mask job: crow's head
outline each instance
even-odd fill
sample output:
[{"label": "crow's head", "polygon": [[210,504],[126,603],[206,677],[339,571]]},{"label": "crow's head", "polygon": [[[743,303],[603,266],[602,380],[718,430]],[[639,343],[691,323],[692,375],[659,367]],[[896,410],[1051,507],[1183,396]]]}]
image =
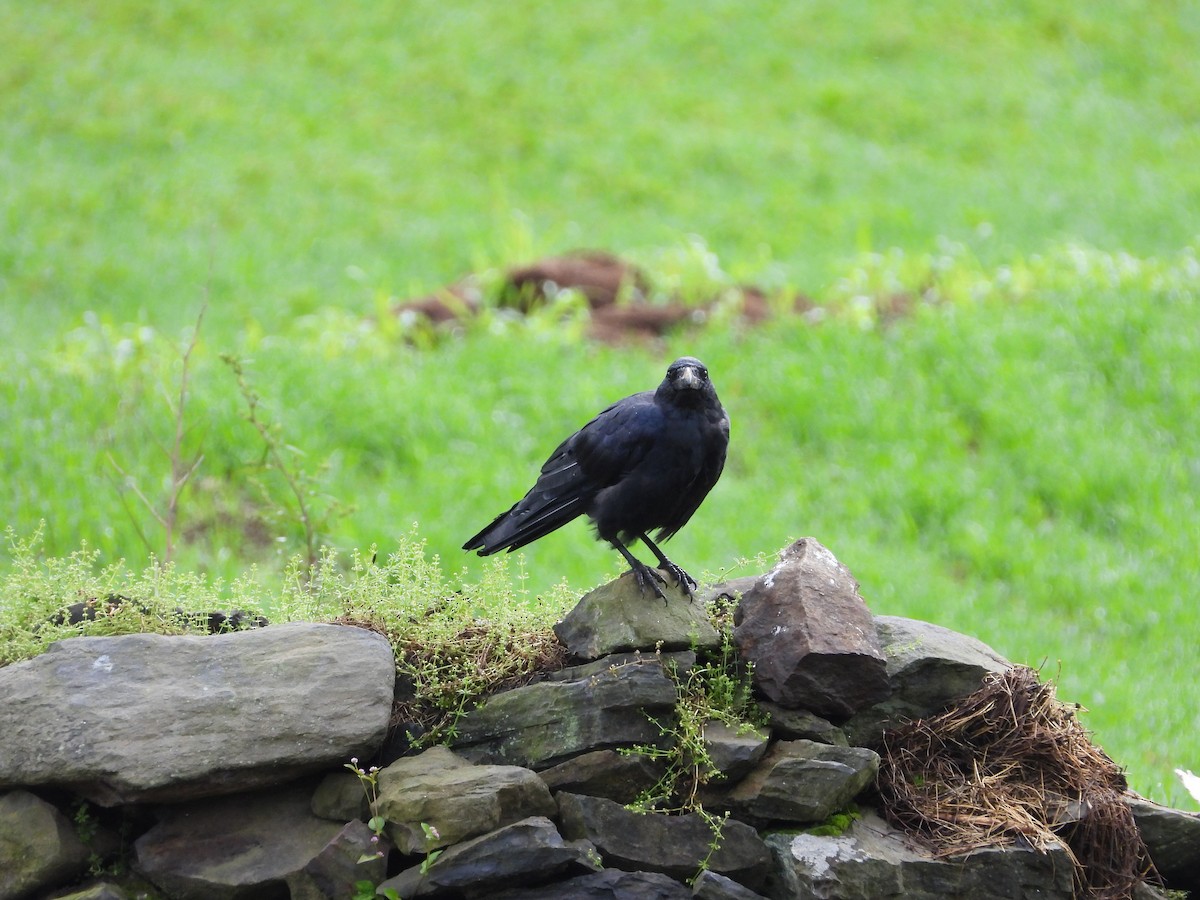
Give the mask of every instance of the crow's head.
[{"label": "crow's head", "polygon": [[701,361],[693,357],[681,357],[669,366],[665,377],[657,392],[660,396],[673,403],[691,406],[697,405],[717,399],[715,390],[709,379],[708,370]]}]

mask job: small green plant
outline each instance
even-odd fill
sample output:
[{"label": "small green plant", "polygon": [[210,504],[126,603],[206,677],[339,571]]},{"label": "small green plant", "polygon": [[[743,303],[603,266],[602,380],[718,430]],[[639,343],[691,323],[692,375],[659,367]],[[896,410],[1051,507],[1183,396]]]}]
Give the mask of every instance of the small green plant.
[{"label": "small green plant", "polygon": [[363,770],[359,765],[359,761],[356,756],[343,766],[357,776],[366,796],[370,816],[367,823],[368,827],[373,833],[372,842],[377,848],[373,853],[362,854],[357,861],[360,864],[384,857],[386,852],[378,846],[384,835],[387,823],[385,818],[379,814],[378,781],[379,768],[375,765]]},{"label": "small green plant", "polygon": [[[367,824],[373,833],[372,842],[377,848],[374,852],[361,854],[357,862],[361,864],[385,857],[386,853],[379,845],[384,838],[387,821],[379,812],[378,779],[379,767],[361,768],[357,758],[353,758],[343,766],[357,776],[363,788],[367,800],[370,817]],[[399,900],[399,894],[392,888],[386,888],[381,892],[368,878],[355,882],[354,900],[368,900],[382,895],[390,900]],[[420,874],[425,875],[441,855],[443,849],[432,849],[427,852],[420,866]],[[441,837],[436,827],[423,821],[420,825],[427,845],[435,844]]]},{"label": "small green plant", "polygon": [[[386,853],[381,844],[384,839],[387,821],[379,812],[378,779],[379,768],[375,765],[364,769],[360,767],[358,758],[354,757],[343,766],[357,776],[364,791],[370,815],[367,824],[373,835],[370,842],[377,848],[373,852],[361,854],[356,863],[361,864],[384,858]],[[354,883],[354,900],[373,900],[380,895],[392,900],[400,900],[398,892],[393,888],[384,888],[381,894],[378,886],[369,879],[361,879]]]},{"label": "small green plant", "polygon": [[718,722],[740,731],[754,729],[757,715],[750,692],[750,668],[739,664],[729,631],[723,630],[719,651],[712,659],[697,664],[682,675],[673,660],[665,664],[666,671],[675,683],[677,696],[673,718],[653,720],[661,731],[663,739],[655,745],[639,745],[620,751],[666,762],[666,771],[657,783],[642,793],[629,808],[646,813],[690,813],[700,816],[712,832],[713,837],[693,879],[707,869],[714,854],[720,849],[724,827],[731,813],[716,815],[705,808],[699,797],[701,786],[724,777],[708,753],[705,730],[712,723]]},{"label": "small green plant", "polygon": [[88,866],[89,874],[95,876],[101,874],[104,870],[104,858],[93,848],[93,843],[99,832],[99,824],[95,819],[89,803],[84,800],[79,800],[76,804],[73,819],[77,835],[82,843],[89,849]]},{"label": "small green plant", "polygon": [[[425,875],[442,854],[442,849],[435,849],[427,852],[420,866],[420,874]],[[422,822],[420,826],[427,843],[431,844],[436,842],[442,838],[436,827],[428,823]]]},{"label": "small green plant", "polygon": [[112,635],[134,633],[179,633],[190,628],[209,611],[228,607],[231,603],[253,614],[264,614],[269,592],[249,577],[227,584],[152,558],[142,572],[132,572],[122,559],[102,564],[100,552],[86,545],[64,557],[44,556],[42,528],[27,538],[20,538],[11,527],[5,531],[8,545],[9,567],[0,578],[0,595],[3,599],[3,613],[0,617],[0,666],[38,655],[56,640],[82,635]]},{"label": "small green plant", "polygon": [[79,800],[75,805],[75,810],[73,818],[78,836],[83,843],[90,845],[98,833],[99,827],[92,814],[90,804],[85,800]]},{"label": "small green plant", "polygon": [[712,858],[720,849],[723,837],[724,828],[730,816],[730,812],[726,811],[720,817],[706,811],[702,807],[698,807],[696,811],[705,821],[713,835],[708,845],[708,853],[700,862],[694,875],[688,880],[689,884],[694,882],[705,871],[710,867]]},{"label": "small green plant", "polygon": [[722,777],[708,753],[705,730],[711,723],[718,722],[742,732],[754,728],[759,714],[753,704],[750,683],[751,668],[739,662],[729,633],[724,630],[717,655],[709,661],[701,662],[681,674],[673,661],[666,662],[666,671],[676,685],[677,699],[673,719],[654,720],[662,732],[663,740],[657,745],[639,745],[623,751],[665,761],[668,767],[662,778],[635,801],[632,808],[644,811],[703,811],[696,794],[702,785]]},{"label": "small green plant", "polygon": [[381,896],[389,900],[401,900],[399,893],[395,889],[390,887],[381,889],[369,880],[363,879],[355,882],[352,900],[376,900]]},{"label": "small green plant", "polygon": [[122,811],[119,823],[113,821],[111,813],[106,823],[110,826],[105,839],[100,841],[102,825],[96,811],[87,800],[79,799],[73,805],[72,820],[78,837],[88,850],[88,874],[94,877],[105,875],[119,877],[128,872],[132,846],[132,825],[127,811]]},{"label": "small green plant", "polygon": [[245,406],[245,420],[257,431],[262,443],[262,458],[257,465],[265,476],[275,472],[283,486],[258,478],[256,485],[274,520],[281,523],[295,516],[302,529],[307,566],[314,566],[319,561],[322,536],[330,532],[338,520],[353,511],[336,498],[320,490],[322,479],[320,471],[313,473],[302,466],[303,451],[284,440],[281,423],[266,421],[261,410],[261,398],[251,385],[243,361],[230,354],[223,354],[221,358],[234,374]]}]

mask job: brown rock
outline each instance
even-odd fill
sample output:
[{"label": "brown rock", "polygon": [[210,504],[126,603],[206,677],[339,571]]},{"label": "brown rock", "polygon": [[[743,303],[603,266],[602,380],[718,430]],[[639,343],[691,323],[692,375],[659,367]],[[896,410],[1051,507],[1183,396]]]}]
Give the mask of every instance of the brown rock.
[{"label": "brown rock", "polygon": [[744,594],[734,616],[734,639],[744,660],[754,663],[754,684],[771,700],[785,708],[806,709],[828,718],[845,719],[857,710],[887,697],[890,692],[886,664],[871,614],[859,594],[857,582],[832,553],[813,538],[803,538],[783,551],[780,563]]}]

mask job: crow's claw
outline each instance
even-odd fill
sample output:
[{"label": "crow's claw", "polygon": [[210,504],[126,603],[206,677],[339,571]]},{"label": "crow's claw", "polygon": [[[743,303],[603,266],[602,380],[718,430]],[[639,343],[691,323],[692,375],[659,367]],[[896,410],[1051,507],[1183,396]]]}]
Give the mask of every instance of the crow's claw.
[{"label": "crow's claw", "polygon": [[666,585],[666,580],[660,572],[640,563],[631,569],[639,586],[643,592],[648,588],[666,604],[667,598],[659,585]]},{"label": "crow's claw", "polygon": [[677,565],[667,560],[663,567],[672,576],[678,587],[680,587],[688,597],[690,602],[694,597],[694,589],[698,586],[696,581],[685,571]]}]

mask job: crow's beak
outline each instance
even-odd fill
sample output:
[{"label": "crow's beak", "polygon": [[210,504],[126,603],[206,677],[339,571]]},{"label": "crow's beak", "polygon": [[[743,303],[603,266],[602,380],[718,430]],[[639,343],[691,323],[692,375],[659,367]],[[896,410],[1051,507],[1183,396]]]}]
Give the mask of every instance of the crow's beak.
[{"label": "crow's beak", "polygon": [[694,367],[688,366],[680,370],[678,374],[678,386],[683,389],[699,389],[702,383]]}]

